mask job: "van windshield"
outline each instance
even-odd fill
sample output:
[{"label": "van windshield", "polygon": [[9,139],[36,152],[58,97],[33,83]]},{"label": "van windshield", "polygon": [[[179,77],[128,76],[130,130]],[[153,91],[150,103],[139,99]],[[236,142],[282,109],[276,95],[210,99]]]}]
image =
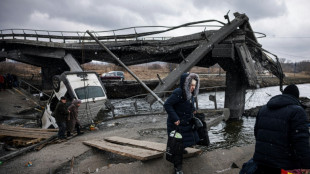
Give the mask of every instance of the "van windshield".
[{"label": "van windshield", "polygon": [[75,92],[79,100],[80,99],[86,99],[90,98],[105,97],[105,95],[101,87],[97,86],[88,86],[84,87],[75,89]]}]

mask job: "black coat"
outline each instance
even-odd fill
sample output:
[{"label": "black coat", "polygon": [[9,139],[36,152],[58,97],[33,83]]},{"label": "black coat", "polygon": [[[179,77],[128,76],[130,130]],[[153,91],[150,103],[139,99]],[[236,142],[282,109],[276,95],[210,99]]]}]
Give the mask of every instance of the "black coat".
[{"label": "black coat", "polygon": [[183,74],[181,77],[180,83],[181,87],[174,90],[172,94],[166,101],[164,105],[165,110],[168,114],[167,123],[167,130],[168,136],[171,131],[172,131],[176,129],[174,122],[180,120],[179,131],[181,134],[183,138],[183,143],[184,147],[188,147],[194,145],[199,141],[199,137],[198,136],[197,131],[196,131],[192,129],[193,124],[192,119],[194,110],[195,112],[194,101],[194,97],[189,95],[191,99],[187,100],[186,97],[185,90],[183,87],[186,82],[186,81],[190,81],[189,79],[185,80],[188,76],[188,74]]},{"label": "black coat", "polygon": [[66,121],[68,117],[69,112],[68,111],[66,103],[62,103],[60,100],[57,104],[54,112],[53,114],[54,118],[55,116],[56,122],[66,122]]},{"label": "black coat", "polygon": [[287,169],[285,170],[294,169],[310,169],[310,157],[309,134],[309,130],[307,124],[307,115],[297,99],[289,95],[283,94],[271,98],[267,105],[262,107],[257,116],[254,131],[256,141],[254,159],[257,163],[276,168]]}]

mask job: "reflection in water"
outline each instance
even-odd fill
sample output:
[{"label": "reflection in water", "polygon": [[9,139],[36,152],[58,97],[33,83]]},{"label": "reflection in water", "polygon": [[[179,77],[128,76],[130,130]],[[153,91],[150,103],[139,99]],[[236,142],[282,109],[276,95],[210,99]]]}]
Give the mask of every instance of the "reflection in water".
[{"label": "reflection in water", "polygon": [[255,141],[254,134],[254,130],[255,118],[249,117],[242,117],[242,119],[240,120],[229,121],[225,123],[226,122],[223,122],[216,126],[210,128],[209,135],[211,143],[211,145],[205,150],[211,150],[221,148],[230,148],[234,146],[243,146],[249,144],[253,144]]}]

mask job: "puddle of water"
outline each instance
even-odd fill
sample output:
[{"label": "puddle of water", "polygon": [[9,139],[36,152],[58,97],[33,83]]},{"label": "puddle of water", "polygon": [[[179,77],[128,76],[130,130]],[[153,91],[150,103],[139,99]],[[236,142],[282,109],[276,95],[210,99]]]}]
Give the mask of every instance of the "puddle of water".
[{"label": "puddle of water", "polygon": [[211,145],[205,150],[210,150],[222,148],[230,148],[234,146],[242,146],[248,144],[252,144],[255,142],[254,131],[255,118],[251,117],[242,117],[242,119],[240,120],[234,121],[222,122],[218,125],[211,128],[208,134],[209,134]]}]

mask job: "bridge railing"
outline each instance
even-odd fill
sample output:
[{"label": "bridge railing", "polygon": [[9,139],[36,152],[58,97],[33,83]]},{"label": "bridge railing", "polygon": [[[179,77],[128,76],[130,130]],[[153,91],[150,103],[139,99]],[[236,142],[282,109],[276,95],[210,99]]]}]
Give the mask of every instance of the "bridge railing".
[{"label": "bridge railing", "polygon": [[[103,41],[113,41],[120,42],[118,41],[139,40],[166,40],[172,37],[163,37],[159,36],[155,37],[151,37],[151,35],[159,34],[180,28],[185,27],[200,27],[205,29],[207,27],[221,27],[221,25],[196,25],[198,24],[208,22],[217,22],[223,25],[226,23],[215,20],[203,20],[205,21],[200,21],[188,23],[182,25],[176,26],[170,27],[172,26],[142,26],[123,28],[114,30],[102,31],[92,31],[93,34],[97,36],[98,40]],[[86,32],[78,31],[54,31],[44,30],[22,29],[4,29],[0,31],[0,40],[9,39],[16,39],[31,40],[49,42],[72,43],[93,42],[93,40]],[[146,31],[155,28],[161,28],[156,31]],[[143,32],[139,33],[136,31],[141,29],[148,32]]]},{"label": "bridge railing", "polygon": [[[21,29],[8,29],[4,30],[0,30],[0,39],[15,39],[32,40],[50,42],[57,42],[70,43],[74,42],[78,43],[85,42],[91,42],[92,38],[87,35],[86,32],[82,32],[78,31],[75,32],[71,31],[53,31],[41,30]],[[103,36],[99,35],[103,33],[104,32],[93,32],[98,36],[99,40],[110,41],[114,41],[135,40],[166,40],[172,38],[170,37],[139,37],[135,34],[113,35]]]}]

